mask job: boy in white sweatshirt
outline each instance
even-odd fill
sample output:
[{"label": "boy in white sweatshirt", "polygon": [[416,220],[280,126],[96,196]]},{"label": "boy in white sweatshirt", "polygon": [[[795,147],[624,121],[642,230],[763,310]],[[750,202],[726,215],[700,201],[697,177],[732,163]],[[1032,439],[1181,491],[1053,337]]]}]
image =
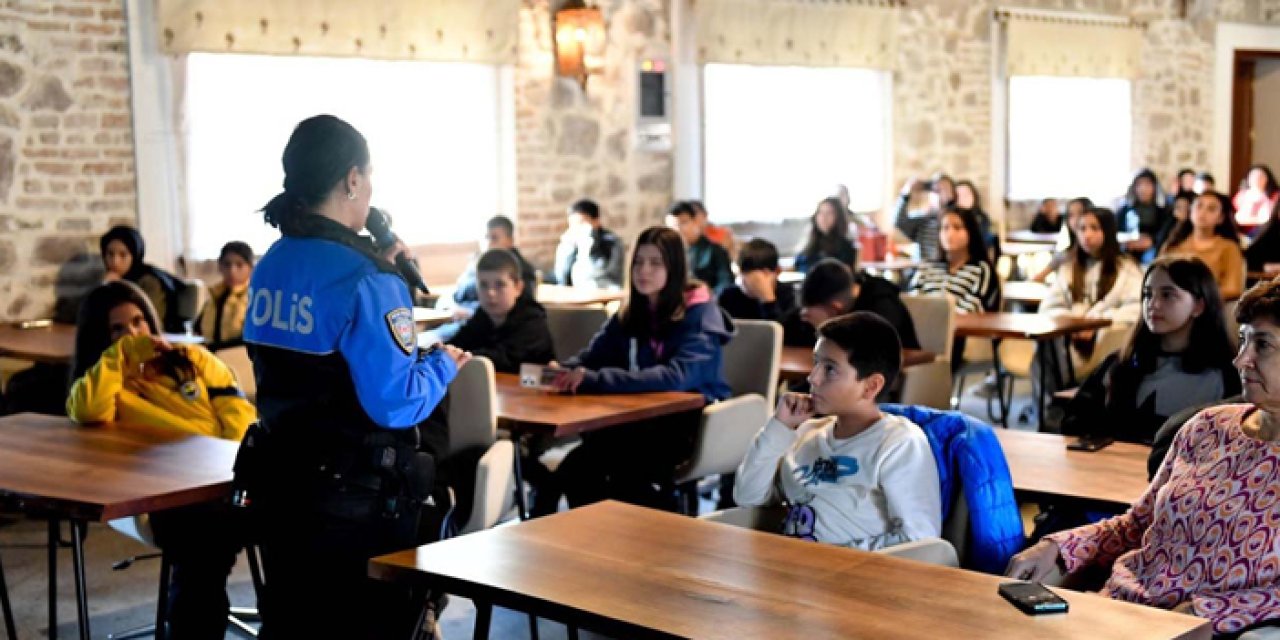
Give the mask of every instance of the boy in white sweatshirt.
[{"label": "boy in white sweatshirt", "polygon": [[893,327],[879,316],[866,312],[856,312],[829,320],[819,328],[819,338],[814,350],[814,367],[808,378],[812,394],[788,393],[781,397],[774,417],[760,430],[738,471],[733,497],[742,506],[762,506],[783,502],[788,508],[783,534],[867,551],[941,534],[941,500],[935,460],[924,432],[908,419],[880,413],[874,398],[894,380],[901,366],[901,343]]}]

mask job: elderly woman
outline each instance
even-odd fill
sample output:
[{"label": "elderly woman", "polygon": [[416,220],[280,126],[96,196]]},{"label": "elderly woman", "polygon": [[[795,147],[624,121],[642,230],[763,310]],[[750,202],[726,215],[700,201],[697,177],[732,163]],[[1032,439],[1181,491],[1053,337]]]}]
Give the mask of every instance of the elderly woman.
[{"label": "elderly woman", "polygon": [[1148,490],[1124,515],[1048,536],[1012,559],[1006,574],[1016,578],[1039,581],[1058,568],[1070,573],[1091,566],[1112,568],[1102,593],[1118,599],[1177,610],[1210,619],[1216,634],[1232,634],[1264,621],[1280,622],[1280,283],[1264,281],[1245,293],[1237,308],[1241,347],[1234,363],[1242,378],[1244,403],[1212,407],[1197,414],[1179,431]]}]

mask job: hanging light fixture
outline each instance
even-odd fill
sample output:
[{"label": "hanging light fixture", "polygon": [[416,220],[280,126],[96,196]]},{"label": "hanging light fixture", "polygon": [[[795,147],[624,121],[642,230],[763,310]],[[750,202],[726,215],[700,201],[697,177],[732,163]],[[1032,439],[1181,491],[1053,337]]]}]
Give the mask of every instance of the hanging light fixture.
[{"label": "hanging light fixture", "polygon": [[597,7],[589,7],[581,0],[568,0],[554,15],[555,52],[558,75],[576,78],[584,91],[590,74],[600,73],[603,68],[605,29],[602,11]]}]

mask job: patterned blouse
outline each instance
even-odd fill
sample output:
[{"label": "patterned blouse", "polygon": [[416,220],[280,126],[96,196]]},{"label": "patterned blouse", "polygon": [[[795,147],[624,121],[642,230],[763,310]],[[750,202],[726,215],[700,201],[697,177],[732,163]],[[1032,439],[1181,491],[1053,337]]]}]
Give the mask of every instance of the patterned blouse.
[{"label": "patterned blouse", "polygon": [[1246,403],[1209,408],[1190,420],[1175,437],[1169,453],[1146,492],[1127,512],[1117,517],[1045,537],[1057,543],[1068,573],[1087,565],[1112,566],[1111,575],[1101,593],[1117,599],[1169,609],[1191,599],[1196,615],[1212,620],[1215,633],[1233,633],[1259,621],[1280,617],[1280,443],[1260,441],[1244,434],[1240,425],[1255,407]]}]

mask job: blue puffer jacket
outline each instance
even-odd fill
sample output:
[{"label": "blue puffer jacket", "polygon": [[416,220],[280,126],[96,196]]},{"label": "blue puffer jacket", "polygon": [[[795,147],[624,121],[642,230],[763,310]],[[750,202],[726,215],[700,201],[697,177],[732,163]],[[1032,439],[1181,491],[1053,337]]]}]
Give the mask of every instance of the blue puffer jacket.
[{"label": "blue puffer jacket", "polygon": [[884,412],[905,417],[918,425],[925,431],[938,464],[944,522],[949,515],[957,492],[957,480],[963,489],[970,516],[969,550],[959,550],[965,557],[964,567],[994,574],[1003,574],[1010,557],[1026,546],[1019,509],[1014,498],[1010,473],[1001,447],[989,425],[957,411],[942,411],[925,407],[885,404],[880,407]]}]

